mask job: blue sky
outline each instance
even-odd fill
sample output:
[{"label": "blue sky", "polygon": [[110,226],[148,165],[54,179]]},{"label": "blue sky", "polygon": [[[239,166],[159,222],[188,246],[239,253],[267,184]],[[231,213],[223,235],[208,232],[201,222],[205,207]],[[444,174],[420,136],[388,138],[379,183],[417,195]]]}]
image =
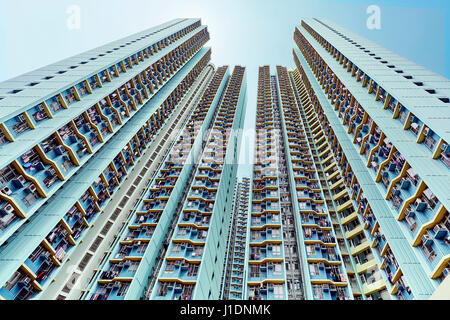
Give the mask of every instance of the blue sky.
[{"label": "blue sky", "polygon": [[[335,0],[280,0],[276,1],[260,0],[166,0],[162,1],[144,0],[41,0],[37,1],[23,0],[0,0],[0,81],[5,80],[46,65],[175,18],[186,17],[200,18],[208,27],[211,39],[207,45],[212,47],[212,62],[216,65],[246,65],[248,72],[248,107],[245,128],[253,128],[256,95],[257,67],[261,65],[282,65],[293,67],[292,54],[294,26],[300,23],[302,17],[319,17],[328,19],[450,79],[449,0]],[[366,26],[368,5],[378,5],[381,11],[381,30],[369,30]],[[81,11],[79,28],[70,28],[66,25],[70,15],[67,10],[74,5]],[[242,160],[247,161],[253,157],[250,151]],[[240,170],[241,174],[247,172],[249,166],[243,166]]]}]

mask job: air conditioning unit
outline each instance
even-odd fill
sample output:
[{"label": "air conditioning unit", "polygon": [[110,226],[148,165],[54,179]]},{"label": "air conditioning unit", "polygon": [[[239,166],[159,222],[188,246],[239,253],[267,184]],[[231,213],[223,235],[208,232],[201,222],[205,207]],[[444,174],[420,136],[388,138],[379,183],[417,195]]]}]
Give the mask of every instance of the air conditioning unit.
[{"label": "air conditioning unit", "polygon": [[417,198],[414,203],[415,208],[416,207],[422,202],[420,198]]},{"label": "air conditioning unit", "polygon": [[12,205],[8,204],[7,204],[4,209],[7,213],[13,213],[14,209]]},{"label": "air conditioning unit", "polygon": [[448,232],[448,230],[445,225],[441,224],[437,224],[433,229],[433,230],[435,234],[435,239],[441,240],[445,238],[447,236]]},{"label": "air conditioning unit", "polygon": [[26,181],[26,180],[22,175],[18,175],[20,176],[17,176],[17,178],[23,185]]},{"label": "air conditioning unit", "polygon": [[407,210],[406,213],[406,217],[413,218],[415,215],[414,211],[410,210]]},{"label": "air conditioning unit", "polygon": [[418,203],[418,204],[416,208],[416,211],[420,212],[424,212],[427,208],[427,203],[425,202],[422,202]]},{"label": "air conditioning unit", "polygon": [[7,195],[10,195],[12,192],[8,186],[4,186],[1,190],[0,188],[0,192],[1,192]]},{"label": "air conditioning unit", "polygon": [[423,235],[422,238],[423,245],[428,247],[432,245],[433,241],[431,237],[430,236],[426,234],[427,235]]},{"label": "air conditioning unit", "polygon": [[443,272],[441,273],[445,276],[446,276],[450,274],[450,268],[444,268]]},{"label": "air conditioning unit", "polygon": [[26,117],[22,114],[17,116],[18,121],[22,122],[26,121],[25,118]]},{"label": "air conditioning unit", "polygon": [[36,186],[33,184],[32,183],[29,187],[30,191],[32,192],[36,191]]},{"label": "air conditioning unit", "polygon": [[431,134],[429,133],[432,133],[430,129],[427,127],[425,127],[423,131],[424,135],[427,136]]}]

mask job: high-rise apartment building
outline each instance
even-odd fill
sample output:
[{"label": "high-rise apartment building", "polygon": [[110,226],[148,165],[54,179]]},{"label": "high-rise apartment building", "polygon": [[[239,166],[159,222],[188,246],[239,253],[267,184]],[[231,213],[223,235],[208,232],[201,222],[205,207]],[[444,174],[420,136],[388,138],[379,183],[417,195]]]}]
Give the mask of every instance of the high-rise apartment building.
[{"label": "high-rise apartment building", "polygon": [[[429,299],[450,271],[449,207],[450,155],[448,124],[450,112],[450,81],[326,20],[306,19],[295,29],[293,54],[297,69],[289,74],[299,100],[303,123],[310,135],[314,155],[322,168],[321,181],[328,185],[328,199],[337,204],[334,210],[329,211],[343,257],[354,297],[393,299]],[[320,291],[330,290],[324,285]]]},{"label": "high-rise apartment building", "polygon": [[[64,299],[77,279],[84,275],[83,271],[90,259],[97,259],[97,249],[111,241],[111,230],[121,226],[128,213],[126,208],[141,180],[147,180],[156,169],[155,161],[171,143],[169,137],[179,122],[192,112],[193,104],[189,99],[197,99],[214,72],[213,67],[208,65],[211,50],[202,46],[210,39],[206,26],[202,26],[199,19],[177,19],[131,36],[7,81],[0,84],[0,155],[0,297],[4,299],[58,298]],[[146,240],[136,250],[142,253]]]}]

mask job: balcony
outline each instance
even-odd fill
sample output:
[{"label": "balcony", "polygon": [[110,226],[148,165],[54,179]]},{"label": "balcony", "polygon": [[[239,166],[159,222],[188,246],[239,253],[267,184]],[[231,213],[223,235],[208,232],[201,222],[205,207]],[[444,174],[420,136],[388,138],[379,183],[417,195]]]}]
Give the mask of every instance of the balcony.
[{"label": "balcony", "polygon": [[97,289],[91,297],[91,300],[123,300],[130,285],[130,282],[115,281],[107,284],[100,284]]},{"label": "balcony", "polygon": [[54,167],[49,164],[45,164],[43,160],[39,154],[35,149],[31,149],[19,157],[19,162],[25,170],[26,173],[32,176],[42,185],[49,191],[55,183],[59,180],[57,173]]},{"label": "balcony", "polygon": [[97,76],[92,76],[87,80],[92,91],[98,90],[96,89],[100,88],[100,86],[99,82],[96,77]]},{"label": "balcony", "polygon": [[174,239],[178,239],[189,240],[196,242],[205,242],[206,238],[208,234],[208,230],[198,229],[195,227],[186,227],[178,226],[176,232],[175,236],[174,234]]},{"label": "balcony", "polygon": [[85,141],[82,139],[77,137],[77,135],[74,130],[71,123],[68,124],[58,129],[58,133],[60,136],[64,144],[66,145],[76,152],[77,155],[80,160],[85,157],[88,153],[88,150],[87,150]]},{"label": "balcony", "polygon": [[36,281],[41,284],[47,280],[50,275],[57,266],[51,252],[45,249],[43,245],[39,245],[28,258],[24,263],[29,270],[36,276]]},{"label": "balcony", "polygon": [[128,245],[121,245],[117,250],[115,254],[113,255],[112,262],[118,262],[123,261],[126,259],[134,257],[135,258],[141,258],[144,254],[148,246],[148,242],[137,241],[132,244]]},{"label": "balcony", "polygon": [[104,84],[108,82],[109,82],[108,77],[109,76],[106,70],[99,72],[99,78],[102,84]]},{"label": "balcony", "polygon": [[283,264],[280,262],[270,262],[272,261],[260,264],[250,264],[250,271],[249,275],[248,282],[261,282],[269,279],[273,280],[277,279],[283,279],[285,276],[285,272],[283,269]]},{"label": "balcony", "polygon": [[266,244],[268,245],[262,247],[256,246],[251,246],[251,251],[249,257],[250,260],[255,261],[262,261],[266,259],[278,259],[282,258],[281,245],[282,244],[276,244],[272,243],[270,244]]},{"label": "balcony", "polygon": [[36,283],[32,278],[19,268],[5,284],[4,287],[0,288],[0,295],[8,300],[27,300],[32,298],[38,291]]},{"label": "balcony", "polygon": [[183,212],[182,217],[179,222],[181,224],[194,224],[199,227],[207,227],[209,226],[210,218],[211,216],[198,213],[197,214],[190,212]]},{"label": "balcony", "polygon": [[85,81],[81,82],[76,85],[76,89],[80,96],[81,97],[83,97],[89,94],[89,91],[87,86],[85,82],[83,82]]},{"label": "balcony", "polygon": [[136,272],[139,262],[135,261],[126,260],[122,262],[111,263],[108,270],[102,272],[100,276],[100,282],[111,282],[115,280],[129,280],[133,278]]},{"label": "balcony", "polygon": [[176,300],[191,300],[195,284],[186,285],[175,282],[163,282],[159,281],[155,287],[156,291],[157,289],[155,299]]},{"label": "balcony", "polygon": [[88,189],[84,192],[82,196],[80,197],[79,202],[81,206],[85,212],[86,213],[85,218],[88,222],[90,222],[95,214],[95,213],[99,211],[98,207],[96,203],[96,199],[95,198]]},{"label": "balcony", "polygon": [[[116,99],[111,99],[112,107],[112,108],[118,112],[119,116],[121,121],[129,117],[127,111],[123,105],[122,102]],[[114,121],[113,119],[115,118],[111,118],[110,121],[112,122]],[[108,111],[105,111],[106,114],[108,114]]]},{"label": "balcony", "polygon": [[415,135],[413,136],[418,136],[419,133],[422,126],[422,122],[416,117],[413,115],[411,115],[410,118],[410,131]]},{"label": "balcony", "polygon": [[0,202],[0,235],[9,228],[19,221],[19,218],[14,209],[12,205],[7,202],[1,201]]},{"label": "balcony", "polygon": [[[85,137],[89,144],[92,149],[95,146],[100,142],[99,138],[97,131],[93,128],[91,124],[86,121],[83,116],[82,114],[74,119],[74,123],[80,133],[81,134]],[[103,127],[107,130],[107,126]]]},{"label": "balcony", "polygon": [[52,113],[55,114],[62,110],[64,108],[62,103],[60,95],[57,95],[47,100],[46,103],[49,107]]},{"label": "balcony", "polygon": [[21,175],[17,171],[11,164],[0,170],[0,192],[22,204],[27,208],[32,207],[41,197],[37,191],[35,184],[27,180]]},{"label": "balcony", "polygon": [[121,244],[130,244],[133,242],[144,240],[150,240],[153,235],[154,231],[156,227],[146,226],[136,229],[129,229],[128,233],[125,238],[121,241]]},{"label": "balcony", "polygon": [[[129,93],[134,100],[134,102],[136,106],[140,105],[142,100],[141,96],[137,90],[138,89],[132,88],[129,91]],[[145,98],[145,95],[144,96]]]},{"label": "balcony", "polygon": [[268,300],[281,299],[285,299],[284,291],[285,289],[283,284],[267,283],[256,285],[249,285],[248,289],[249,295],[248,300]]},{"label": "balcony", "polygon": [[195,182],[194,186],[203,186],[207,188],[208,189],[212,189],[217,190],[219,183],[218,181],[211,181],[211,180],[206,178],[206,179],[195,178]]},{"label": "balcony", "polygon": [[70,234],[60,222],[59,224],[54,227],[51,232],[47,235],[46,240],[51,246],[55,257],[60,263],[64,262],[67,256],[67,251],[75,244],[73,239]]},{"label": "balcony", "polygon": [[74,240],[75,240],[79,239],[82,233],[88,226],[88,225],[87,221],[83,218],[83,214],[82,213],[77,207],[78,206],[74,206],[65,214],[64,219],[65,222],[71,230],[71,235]]},{"label": "balcony", "polygon": [[59,168],[63,173],[67,173],[71,171],[75,165],[70,158],[67,150],[60,144],[55,135],[53,135],[48,138],[44,140],[40,143],[40,146],[49,159],[56,163]]},{"label": "balcony", "polygon": [[157,200],[146,202],[145,201],[141,208],[143,211],[150,212],[162,212],[166,206],[167,205],[167,201],[159,199],[155,199]]},{"label": "balcony", "polygon": [[196,279],[198,274],[199,263],[191,263],[184,259],[182,260],[173,260],[165,262],[165,267],[163,266],[164,273],[163,273],[162,277],[167,278],[184,280],[185,281],[191,281]]},{"label": "balcony", "polygon": [[21,114],[12,118],[5,122],[6,126],[15,138],[26,131],[31,130],[31,128],[24,113]]},{"label": "balcony", "polygon": [[0,146],[5,144],[9,143],[9,139],[8,139],[3,131],[3,130],[0,126]]},{"label": "balcony", "polygon": [[112,66],[108,68],[108,72],[111,80],[119,76],[117,71],[115,67],[116,66]]},{"label": "balcony", "polygon": [[109,106],[106,100],[102,100],[101,102],[100,100],[100,105],[102,112],[108,119],[111,124],[112,128],[114,128],[121,124],[121,118],[119,122],[118,114],[117,114],[115,109]]},{"label": "balcony", "polygon": [[70,88],[62,92],[62,94],[65,100],[67,105],[70,105],[76,101],[77,101],[76,93],[74,88]]},{"label": "balcony", "polygon": [[35,124],[39,124],[48,119],[49,118],[47,113],[44,108],[43,104],[40,104],[35,107],[27,111],[28,113],[32,115],[32,117],[31,118],[34,123]]},{"label": "balcony", "polygon": [[201,260],[202,254],[203,256],[203,251],[204,247],[200,245],[192,245],[186,242],[172,242],[171,244],[171,248],[169,248],[168,253],[168,257],[182,257],[191,260]]},{"label": "balcony", "polygon": [[106,188],[105,184],[101,178],[101,176],[99,176],[94,182],[92,185],[92,189],[93,189],[95,194],[97,198],[97,204],[101,207],[103,206],[109,197],[106,192]]},{"label": "balcony", "polygon": [[134,221],[134,225],[137,226],[148,225],[157,224],[161,218],[162,210],[161,208],[160,211],[154,210],[156,211],[148,212],[149,213],[143,212],[139,212]]}]

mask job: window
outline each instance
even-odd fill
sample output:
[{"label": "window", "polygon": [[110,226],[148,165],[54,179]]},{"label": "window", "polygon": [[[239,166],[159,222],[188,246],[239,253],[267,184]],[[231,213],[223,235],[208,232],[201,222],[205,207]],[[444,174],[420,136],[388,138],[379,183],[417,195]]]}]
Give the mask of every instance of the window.
[{"label": "window", "polygon": [[272,237],[280,237],[280,229],[276,228],[278,229],[272,229]]},{"label": "window", "polygon": [[165,296],[167,294],[169,283],[167,282],[160,282],[160,283],[157,294],[159,296]]},{"label": "window", "polygon": [[193,256],[201,256],[203,251],[203,247],[201,246],[196,246],[195,245],[194,250]]},{"label": "window", "polygon": [[314,245],[306,245],[307,253],[309,255],[314,255],[315,253],[315,249]]},{"label": "window", "polygon": [[274,298],[277,299],[282,299],[284,298],[283,285],[279,284],[275,284],[273,285],[274,291]]},{"label": "window", "polygon": [[138,247],[137,252],[138,253],[140,254],[145,252],[145,250],[147,247],[147,243],[145,244],[143,244]]},{"label": "window", "polygon": [[310,264],[309,265],[310,274],[312,275],[316,275],[316,276],[320,274],[320,271],[317,263],[312,263]]},{"label": "window", "polygon": [[274,265],[274,269],[273,274],[276,275],[281,275],[282,273],[282,267],[281,263],[277,263],[275,264]]},{"label": "window", "polygon": [[121,283],[119,290],[117,294],[117,296],[121,296],[125,295],[130,284],[130,283],[126,282],[128,283]]},{"label": "window", "polygon": [[322,285],[313,285],[313,288],[314,298],[319,299],[323,299],[323,294]]},{"label": "window", "polygon": [[181,250],[181,244],[177,243],[173,245],[172,249],[172,253],[176,253],[176,254],[180,252]]},{"label": "window", "polygon": [[187,228],[183,227],[182,227],[180,228],[179,229],[177,235],[178,236],[184,236],[186,233],[187,232]]},{"label": "window", "polygon": [[137,261],[131,261],[130,266],[128,269],[128,272],[131,273],[135,273],[139,265],[139,262]]},{"label": "window", "polygon": [[165,273],[173,273],[175,268],[175,262],[169,261],[167,264],[165,271]]},{"label": "window", "polygon": [[272,254],[275,255],[280,255],[281,253],[281,246],[279,245],[273,245],[272,250]]}]

